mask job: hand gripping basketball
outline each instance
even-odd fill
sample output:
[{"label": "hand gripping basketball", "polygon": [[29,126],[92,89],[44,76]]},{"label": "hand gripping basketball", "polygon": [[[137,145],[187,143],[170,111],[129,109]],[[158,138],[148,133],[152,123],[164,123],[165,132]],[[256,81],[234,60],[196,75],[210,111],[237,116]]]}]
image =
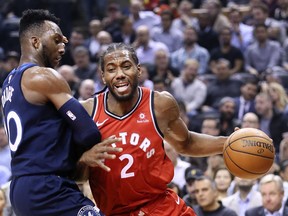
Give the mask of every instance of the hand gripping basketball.
[{"label": "hand gripping basketball", "polygon": [[250,179],[255,179],[260,177],[266,174],[269,170],[273,164],[275,155],[275,151],[272,139],[268,136],[262,131],[254,128],[244,128],[235,131],[229,136],[224,145],[223,154],[224,161],[226,166],[232,174],[241,178]]}]

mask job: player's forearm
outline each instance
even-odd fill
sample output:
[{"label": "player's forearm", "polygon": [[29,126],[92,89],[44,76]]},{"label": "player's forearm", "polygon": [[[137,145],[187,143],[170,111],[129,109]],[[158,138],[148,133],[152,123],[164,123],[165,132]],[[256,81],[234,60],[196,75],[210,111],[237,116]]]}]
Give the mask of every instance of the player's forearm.
[{"label": "player's forearm", "polygon": [[86,164],[81,161],[81,159],[80,159],[77,164],[77,166],[73,176],[73,180],[74,180],[78,182],[84,182],[88,180],[89,176],[89,168]]},{"label": "player's forearm", "polygon": [[189,132],[189,145],[187,145],[187,149],[186,151],[189,155],[199,157],[203,157],[211,155],[220,154],[222,154],[223,150],[224,142],[226,141],[227,137],[219,136],[212,136],[193,132]]}]

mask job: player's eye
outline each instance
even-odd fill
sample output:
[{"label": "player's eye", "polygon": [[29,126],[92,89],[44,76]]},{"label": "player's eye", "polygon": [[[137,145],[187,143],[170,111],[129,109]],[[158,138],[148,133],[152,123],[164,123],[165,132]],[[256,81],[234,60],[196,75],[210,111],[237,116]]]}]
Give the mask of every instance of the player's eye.
[{"label": "player's eye", "polygon": [[126,71],[127,70],[131,68],[131,65],[129,63],[128,65],[124,65],[123,67]]}]

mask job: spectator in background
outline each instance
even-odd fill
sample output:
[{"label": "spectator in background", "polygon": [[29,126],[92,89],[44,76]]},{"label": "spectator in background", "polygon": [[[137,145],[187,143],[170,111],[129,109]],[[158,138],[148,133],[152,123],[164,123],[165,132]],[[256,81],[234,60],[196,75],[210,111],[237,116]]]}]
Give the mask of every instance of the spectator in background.
[{"label": "spectator in background", "polygon": [[250,209],[245,212],[245,216],[266,215],[288,215],[288,206],[284,205],[285,200],[283,200],[284,196],[284,192],[283,183],[281,177],[273,174],[268,174],[261,178],[261,179],[259,183],[259,190],[261,194],[262,198],[262,206],[256,207],[252,209]]},{"label": "spectator in background", "polygon": [[78,100],[87,100],[87,99],[92,97],[94,95],[95,91],[95,83],[93,79],[86,79],[82,80],[79,86],[79,95]]},{"label": "spectator in background", "polygon": [[[194,131],[196,131],[194,127],[194,122],[191,121],[191,117],[187,112],[185,103],[181,100],[177,100],[177,101],[179,108],[180,113],[180,117],[184,122],[189,130]],[[189,158],[191,158],[190,156]]]},{"label": "spectator in background", "polygon": [[119,22],[122,16],[122,12],[120,6],[117,2],[112,2],[108,4],[107,8],[106,15],[102,20],[102,22],[103,30],[107,31],[111,36],[113,33],[120,32],[121,32],[120,26]]},{"label": "spectator in background", "polygon": [[79,93],[78,91],[80,80],[75,74],[75,72],[72,66],[68,65],[61,65],[57,70],[64,78],[67,82],[68,83],[71,90],[72,94],[75,98],[77,98],[79,97]]},{"label": "spectator in background", "polygon": [[288,38],[286,38],[282,47],[282,66],[287,72],[288,70]]},{"label": "spectator in background", "polygon": [[2,216],[16,216],[16,214],[15,214],[11,205],[10,196],[10,185],[11,181],[8,182],[0,187],[4,191],[5,195],[6,201],[3,213],[5,214]]},{"label": "spectator in background", "polygon": [[279,161],[281,162],[285,160],[288,160],[288,139],[286,138],[284,138],[280,143],[279,157]]},{"label": "spectator in background", "polygon": [[194,185],[195,196],[198,204],[197,206],[194,206],[195,213],[198,215],[207,216],[213,215],[230,216],[237,216],[236,212],[232,210],[228,207],[223,206],[221,201],[218,200],[218,193],[217,188],[215,183],[211,178],[204,176],[203,176],[196,179]]},{"label": "spectator in background", "polygon": [[107,31],[103,31],[105,30],[101,31],[97,34],[97,39],[99,43],[100,47],[99,46],[99,50],[96,56],[97,61],[98,60],[102,54],[112,42],[112,38],[111,34]]},{"label": "spectator in background", "polygon": [[220,135],[220,121],[218,117],[214,116],[209,116],[209,115],[206,117],[204,117],[201,128],[201,133],[208,134],[213,136],[217,136]]},{"label": "spectator in background", "polygon": [[5,184],[11,180],[11,170],[9,170],[6,166],[0,165],[0,186]]},{"label": "spectator in background", "polygon": [[231,188],[233,188],[233,184],[234,186],[234,190],[236,190],[236,192],[231,195],[227,197],[222,199],[222,201],[223,205],[234,210],[236,212],[237,212],[238,216],[244,216],[247,209],[251,209],[251,208],[260,206],[261,204],[261,194],[256,190],[252,187],[257,183],[257,180],[245,179],[237,177],[235,177],[233,183]]},{"label": "spectator in background", "polygon": [[260,128],[259,119],[257,115],[253,112],[249,112],[245,114],[244,114],[241,124],[241,128],[254,128],[258,129]]},{"label": "spectator in background", "polygon": [[[18,31],[19,27],[21,13],[24,11],[22,10],[19,15],[19,16],[14,14],[14,11],[10,11],[10,13],[7,13],[3,20],[0,24],[1,24],[0,44],[0,45],[6,52],[12,50],[19,52],[20,52],[19,35]],[[18,4],[23,6],[23,3],[26,4],[23,2],[18,2]],[[15,4],[16,2],[15,0],[14,1],[10,1],[10,3]],[[37,4],[35,1],[34,2]]]},{"label": "spectator in background", "polygon": [[97,60],[97,53],[99,52],[100,48],[100,44],[97,38],[98,33],[102,30],[102,28],[101,21],[97,19],[94,19],[89,22],[89,30],[90,36],[86,39],[85,40],[85,46],[88,47],[90,58],[92,62],[96,62]]},{"label": "spectator in background", "polygon": [[144,25],[148,27],[148,29],[152,29],[155,26],[160,25],[161,21],[161,20],[160,16],[151,11],[144,10],[143,1],[141,0],[131,0],[130,5],[130,12],[129,17],[131,20],[132,21],[134,30],[137,30],[139,26],[140,26]]},{"label": "spectator in background", "polygon": [[4,209],[6,205],[6,195],[4,190],[0,188],[0,216],[5,216],[4,213]]},{"label": "spectator in background", "polygon": [[96,63],[92,63],[90,60],[89,53],[88,49],[84,46],[79,46],[75,48],[73,52],[73,57],[75,64],[73,67],[75,74],[80,80],[89,79],[95,79],[96,75],[97,66]]},{"label": "spectator in background", "polygon": [[210,21],[210,15],[206,9],[203,9],[203,13],[202,11],[198,16],[198,25],[196,29],[197,29],[198,37],[198,44],[208,50],[208,52],[209,52],[218,47],[219,47],[218,33],[215,32],[212,27]]},{"label": "spectator in background", "polygon": [[259,91],[258,84],[256,81],[252,80],[249,80],[246,82],[243,81],[240,89],[241,93],[241,95],[240,96],[235,98],[235,117],[239,119],[240,120],[242,120],[243,116],[248,112],[256,112],[255,107],[255,97]]},{"label": "spectator in background", "polygon": [[133,24],[131,20],[128,16],[123,16],[119,19],[120,31],[112,32],[112,38],[113,42],[118,43],[122,42],[126,44],[131,44],[135,41],[136,37],[136,33],[134,29],[133,28]]},{"label": "spectator in background", "polygon": [[[279,165],[280,165],[280,170],[279,174],[283,181],[283,183],[286,182],[288,182],[288,159],[284,159],[286,160],[282,160]],[[287,195],[286,196],[287,198]]]},{"label": "spectator in background", "polygon": [[187,0],[182,0],[179,5],[178,9],[179,13],[179,17],[174,19],[172,23],[172,27],[174,30],[174,28],[179,30],[183,32],[187,26],[193,26],[195,29],[198,25],[198,20],[192,13],[193,5],[191,1]]},{"label": "spectator in background", "polygon": [[175,150],[168,142],[164,141],[164,147],[166,155],[167,155],[172,162],[174,166],[174,178],[173,176],[172,182],[176,183],[179,187],[182,191],[184,187],[186,182],[185,179],[185,171],[189,166],[190,168],[190,163],[187,162],[182,160],[179,155]]},{"label": "spectator in background", "polygon": [[13,70],[13,69],[18,67],[20,58],[20,54],[16,51],[8,51],[5,56],[5,69],[6,71],[10,71]]},{"label": "spectator in background", "polygon": [[237,48],[231,45],[232,32],[230,28],[228,27],[224,27],[220,30],[219,37],[219,41],[220,47],[213,50],[210,54],[210,61],[209,65],[210,71],[211,71],[215,74],[217,60],[223,58],[229,61],[230,73],[231,75],[236,73],[243,72],[244,67],[244,57],[240,49]]},{"label": "spectator in background", "polygon": [[286,34],[288,30],[288,1],[286,0],[277,0],[277,7],[275,9],[273,16],[273,18],[279,21],[283,26],[286,30]]},{"label": "spectator in background", "polygon": [[5,79],[9,73],[9,72],[15,68],[17,68],[19,63],[20,55],[17,51],[9,51],[5,54],[7,55],[3,55],[3,63],[0,70],[1,70],[0,81],[0,85],[2,89],[2,85]]},{"label": "spectator in background", "polygon": [[[171,83],[171,87],[174,97],[181,100],[185,103],[187,112],[194,115],[197,114],[198,111],[204,102],[206,97],[207,92],[207,88],[205,84],[200,80],[197,77],[199,65],[198,61],[194,59],[187,59],[185,62],[184,67],[181,73],[180,77],[175,78]],[[197,94],[194,93],[197,92]]]},{"label": "spectator in background", "polygon": [[71,66],[75,64],[73,56],[74,50],[76,47],[80,46],[84,46],[85,44],[85,38],[84,34],[82,30],[78,28],[74,28],[71,33],[69,38],[69,42],[66,46],[65,49],[65,55],[63,55],[61,60],[61,64],[71,65]]},{"label": "spectator in background", "polygon": [[220,116],[220,135],[227,136],[228,136],[234,132],[235,127],[239,127],[240,125],[240,121],[236,118],[235,117],[235,102],[233,98],[229,97],[225,97],[221,99],[219,103],[219,108],[218,108]]},{"label": "spectator in background", "polygon": [[234,177],[224,165],[223,167],[219,167],[215,172],[213,178],[214,182],[215,182],[218,193],[218,200],[220,200],[220,201],[224,198],[228,196],[228,188],[230,187],[231,183],[234,178]]},{"label": "spectator in background", "polygon": [[236,7],[232,7],[229,13],[229,19],[231,23],[231,29],[232,33],[231,44],[232,46],[236,47],[242,51],[244,54],[247,48],[253,41],[253,27],[245,24],[242,21],[242,15],[237,5]]},{"label": "spectator in background", "polygon": [[150,64],[154,64],[155,58],[155,53],[159,50],[164,50],[167,54],[169,53],[169,49],[168,48],[164,43],[152,40],[150,37],[150,32],[148,27],[144,25],[143,26],[139,26],[136,31],[136,39],[133,44],[136,50],[137,55],[141,64],[143,63]]},{"label": "spectator in background", "polygon": [[286,116],[288,116],[288,97],[284,87],[279,83],[275,82],[270,82],[272,83],[268,83],[268,92],[271,97],[273,105],[275,109],[281,112]]},{"label": "spectator in background", "polygon": [[189,166],[185,171],[186,189],[187,194],[185,195],[184,195],[183,199],[185,202],[187,206],[189,206],[195,210],[194,207],[195,205],[196,207],[197,203],[195,196],[195,189],[194,184],[196,179],[202,176],[203,176],[203,172],[199,169],[196,168],[192,166]]},{"label": "spectator in background", "polygon": [[205,2],[204,0],[202,7],[207,10],[208,13],[210,18],[210,22],[213,29],[216,33],[220,33],[221,29],[222,29],[225,27],[231,27],[231,24],[228,18],[223,14],[222,13],[222,8],[221,4],[219,0],[206,0]]},{"label": "spectator in background", "polygon": [[[213,156],[198,158],[190,158],[190,164],[194,164],[202,170],[205,171],[205,175],[210,176],[212,179],[215,171],[224,164],[224,163],[223,159],[221,155],[215,155]],[[200,132],[204,134],[213,135],[211,136],[216,136],[220,135],[220,120],[218,116],[214,115],[209,115],[209,113],[206,117],[205,115],[201,124],[201,128]]]},{"label": "spectator in background", "polygon": [[173,19],[174,19],[173,14],[170,10],[165,10],[161,12],[161,25],[159,26],[155,26],[151,31],[151,38],[156,41],[164,43],[168,48],[170,53],[171,53],[181,48],[182,46],[183,39],[183,35],[182,31],[172,27],[172,23]]},{"label": "spectator in background", "polygon": [[280,143],[283,138],[287,137],[288,128],[287,121],[287,120],[282,113],[274,109],[272,99],[268,93],[260,92],[262,93],[257,94],[256,98],[255,99],[255,105],[256,113],[259,117],[260,121],[260,129],[266,133],[273,141],[275,149],[276,157],[276,161],[278,161],[279,149]]},{"label": "spectator in background", "polygon": [[197,42],[198,39],[197,32],[193,27],[189,26],[187,26],[184,32],[183,39],[183,47],[172,53],[171,58],[171,60],[172,66],[180,70],[180,72],[183,68],[186,60],[189,59],[195,59],[199,62],[199,66],[198,71],[199,75],[206,73],[207,69],[207,65],[210,57],[208,51],[204,48],[198,45]]},{"label": "spectator in background", "polygon": [[211,81],[208,86],[207,90],[207,97],[202,110],[205,112],[213,110],[217,110],[219,101],[224,97],[228,96],[229,97],[239,97],[241,93],[240,89],[241,87],[242,82],[231,78],[229,63],[229,61],[225,59],[219,59],[216,64],[216,68],[215,73],[216,79]]},{"label": "spectator in background", "polygon": [[170,90],[165,81],[162,77],[158,76],[156,76],[152,79],[153,85],[154,92],[155,91],[160,91],[158,92],[166,91],[170,92]]},{"label": "spectator in background", "polygon": [[171,189],[181,198],[183,197],[183,193],[178,184],[174,183],[175,182],[171,182],[166,186]]},{"label": "spectator in background", "polygon": [[261,74],[269,68],[271,68],[275,66],[280,66],[281,58],[281,48],[279,43],[275,41],[272,41],[268,39],[268,27],[263,24],[257,24],[254,28],[254,33],[256,41],[249,46],[248,47],[246,52],[246,56],[245,60],[246,64],[246,69],[249,73],[259,76],[257,75]]},{"label": "spectator in background", "polygon": [[180,73],[178,69],[173,67],[172,67],[169,56],[169,52],[168,54],[165,50],[160,49],[155,52],[155,57],[154,64],[151,65],[149,71],[149,77],[152,81],[156,75],[157,76],[158,76],[165,80],[166,85],[169,86],[170,86],[172,81],[177,77],[178,77]]},{"label": "spectator in background", "polygon": [[149,78],[148,66],[149,67],[147,64],[141,64],[141,73],[139,79],[139,86],[145,87],[150,89],[153,90],[153,83]]},{"label": "spectator in background", "polygon": [[252,13],[254,26],[261,25],[259,24],[267,26],[268,30],[268,37],[269,39],[278,41],[282,45],[286,37],[286,30],[282,24],[278,21],[270,17],[269,16],[269,10],[267,6],[265,4],[261,3],[259,4],[257,4],[252,7]]},{"label": "spectator in background", "polygon": [[11,164],[10,166],[11,161],[11,157],[9,144],[7,135],[6,134],[5,129],[3,124],[1,124],[0,127],[0,165],[6,167],[10,172],[11,168]]},{"label": "spectator in background", "polygon": [[213,178],[214,174],[216,171],[217,170],[221,167],[225,166],[225,165],[222,155],[215,155],[213,156],[209,156],[207,159],[207,168],[204,173],[206,174],[204,175],[211,177],[209,178]]}]

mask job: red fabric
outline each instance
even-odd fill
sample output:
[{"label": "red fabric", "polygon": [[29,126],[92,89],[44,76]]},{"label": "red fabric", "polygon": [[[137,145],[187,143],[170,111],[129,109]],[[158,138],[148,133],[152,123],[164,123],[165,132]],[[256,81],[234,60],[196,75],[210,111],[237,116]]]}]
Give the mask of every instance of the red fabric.
[{"label": "red fabric", "polygon": [[113,160],[106,160],[105,164],[112,169],[109,173],[99,168],[92,168],[90,171],[90,186],[96,202],[100,209],[107,215],[129,215],[130,212],[149,202],[165,192],[168,184],[173,179],[174,168],[172,163],[165,153],[163,146],[163,140],[157,128],[152,114],[151,91],[145,88],[141,88],[139,100],[135,107],[127,115],[120,117],[112,114],[105,108],[106,100],[103,93],[97,96],[97,105],[93,117],[94,121],[99,123],[97,123],[103,139],[115,135],[122,138],[122,143],[116,143],[116,147],[122,147],[123,151],[117,155],[117,158]]}]

